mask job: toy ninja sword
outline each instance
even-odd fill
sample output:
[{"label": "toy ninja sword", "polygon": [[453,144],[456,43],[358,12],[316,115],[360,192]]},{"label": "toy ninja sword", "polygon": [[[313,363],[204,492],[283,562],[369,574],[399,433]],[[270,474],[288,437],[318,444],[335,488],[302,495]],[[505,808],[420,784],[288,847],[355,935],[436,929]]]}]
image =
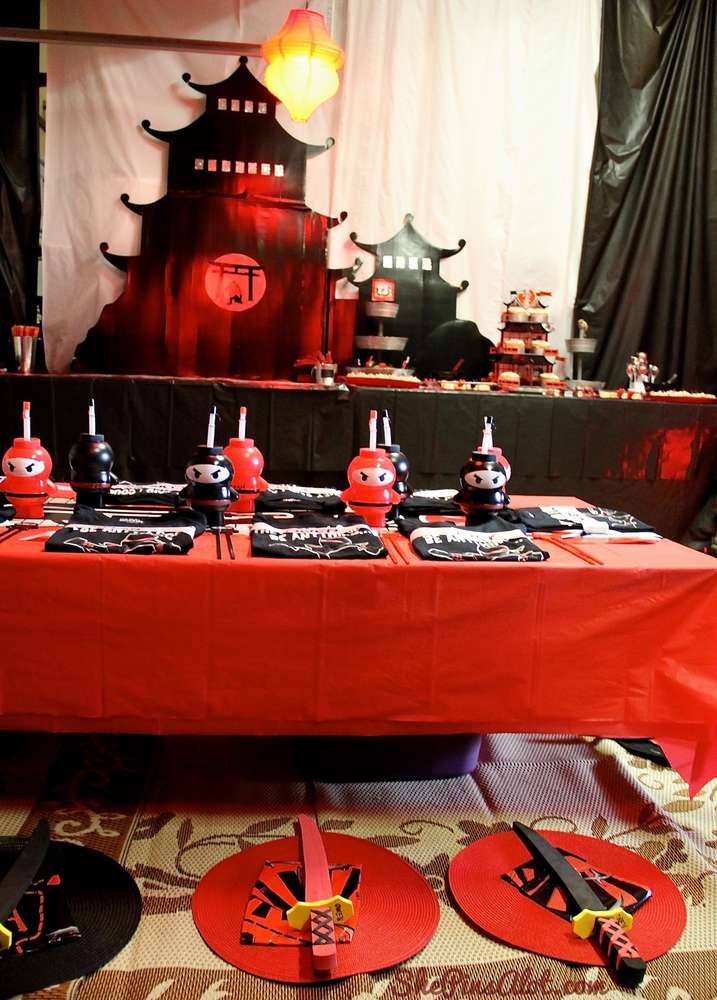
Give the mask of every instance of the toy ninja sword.
[{"label": "toy ninja sword", "polygon": [[46,819],[39,822],[30,838],[0,882],[0,951],[7,951],[12,945],[13,937],[11,931],[3,925],[2,921],[6,920],[13,912],[34,879],[46,855],[50,840],[49,826]]},{"label": "toy ninja sword", "polygon": [[544,867],[564,891],[574,933],[584,939],[594,935],[598,944],[621,983],[631,988],[640,984],[646,972],[646,964],[627,935],[633,923],[633,916],[618,905],[609,910],[604,910],[604,904],[581,875],[573,868],[562,854],[537,832],[518,822],[513,822],[513,830],[529,850],[534,859]]},{"label": "toy ninja sword", "polygon": [[311,818],[300,814],[295,825],[297,836],[300,841],[303,862],[305,902],[296,903],[287,913],[287,919],[291,927],[301,928],[310,919],[312,958],[315,971],[330,976],[337,964],[335,921],[340,922],[353,914],[353,903],[339,895],[334,894],[325,849],[320,831]]}]

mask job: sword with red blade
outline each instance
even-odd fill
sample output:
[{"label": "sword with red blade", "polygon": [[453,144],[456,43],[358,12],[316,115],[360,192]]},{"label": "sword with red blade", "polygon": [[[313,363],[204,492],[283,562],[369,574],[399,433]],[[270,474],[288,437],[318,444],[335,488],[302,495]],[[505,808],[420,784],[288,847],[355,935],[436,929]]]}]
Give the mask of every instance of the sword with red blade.
[{"label": "sword with red blade", "polygon": [[291,927],[302,928],[310,919],[310,930],[313,965],[316,972],[330,976],[337,964],[335,922],[342,922],[353,914],[353,905],[351,901],[334,893],[325,849],[320,830],[312,819],[305,815],[300,815],[295,825],[301,847],[304,875],[304,892],[305,900],[294,905],[287,913],[287,919]]}]

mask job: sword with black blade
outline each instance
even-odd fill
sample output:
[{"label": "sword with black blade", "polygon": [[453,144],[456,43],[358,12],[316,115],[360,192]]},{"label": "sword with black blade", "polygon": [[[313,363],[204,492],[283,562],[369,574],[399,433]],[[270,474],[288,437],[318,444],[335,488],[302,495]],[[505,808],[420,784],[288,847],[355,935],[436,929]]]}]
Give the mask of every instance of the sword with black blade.
[{"label": "sword with black blade", "polygon": [[603,902],[579,873],[575,870],[561,853],[540,834],[521,823],[513,822],[513,830],[528,849],[533,857],[555,880],[565,893],[574,933],[584,939],[593,936],[619,981],[624,985],[633,988],[641,983],[646,971],[646,964],[627,934],[633,923],[633,916],[618,905],[606,911]]},{"label": "sword with black blade", "polygon": [[34,880],[45,858],[50,841],[50,832],[47,820],[43,819],[39,821],[33,833],[13,862],[10,868],[0,881],[0,951],[6,951],[12,946],[13,938],[12,931],[5,927],[3,922],[11,915]]}]

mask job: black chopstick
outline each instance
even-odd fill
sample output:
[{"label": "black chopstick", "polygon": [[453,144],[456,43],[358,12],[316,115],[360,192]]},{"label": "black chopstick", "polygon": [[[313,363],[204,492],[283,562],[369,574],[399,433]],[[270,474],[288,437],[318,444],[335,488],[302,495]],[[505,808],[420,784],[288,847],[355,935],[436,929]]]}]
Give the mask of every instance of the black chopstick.
[{"label": "black chopstick", "polygon": [[23,526],[13,526],[5,529],[0,536],[0,544],[1,544],[25,530]]}]

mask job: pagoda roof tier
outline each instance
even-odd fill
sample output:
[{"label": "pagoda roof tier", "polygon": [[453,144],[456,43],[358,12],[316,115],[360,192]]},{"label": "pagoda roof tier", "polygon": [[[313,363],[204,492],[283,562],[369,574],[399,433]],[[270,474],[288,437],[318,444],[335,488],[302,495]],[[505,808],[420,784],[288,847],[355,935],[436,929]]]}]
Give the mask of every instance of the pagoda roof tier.
[{"label": "pagoda roof tier", "polygon": [[137,215],[141,216],[146,205],[131,202],[129,194],[125,192],[120,195],[120,201],[130,210]]},{"label": "pagoda roof tier", "polygon": [[418,232],[413,225],[413,215],[409,213],[404,218],[404,225],[396,234],[389,239],[378,243],[365,243],[358,240],[356,233],[351,233],[350,238],[358,247],[374,255],[395,254],[407,256],[424,256],[439,260],[451,257],[459,253],[466,245],[465,239],[459,239],[457,248],[440,248],[433,245]]},{"label": "pagoda roof tier", "polygon": [[[285,198],[265,195],[244,188],[233,193],[223,192],[219,197],[228,197],[265,208],[311,212],[315,215],[326,217],[328,228],[333,228],[345,221],[348,212],[342,211],[338,217],[325,216],[323,212],[313,209],[300,199]],[[124,193],[120,196],[120,201],[129,209],[136,214],[142,216],[149,215],[148,210],[153,209],[163,210],[172,201],[176,203],[177,199],[188,200],[197,200],[206,196],[206,192],[193,189],[184,191],[176,189],[161,196],[152,202],[141,204],[130,202],[128,194]],[[102,251],[108,260],[114,255],[104,253],[109,244],[104,243],[100,245],[106,249]]]},{"label": "pagoda roof tier", "polygon": [[277,99],[252,75],[243,56],[237,68],[226,80],[211,84],[197,84],[185,73],[184,78],[188,85],[206,95],[206,106],[199,116],[182,128],[166,132],[153,126],[147,118],[141,124],[146,133],[153,138],[169,144],[167,191],[195,190],[205,194],[222,194],[236,197],[245,190],[263,197],[275,197],[286,200],[303,200],[305,195],[306,160],[332,147],[334,141],[331,137],[322,145],[308,144],[291,135],[276,119]]},{"label": "pagoda roof tier", "polygon": [[[246,57],[242,55],[236,70],[225,80],[211,84],[198,83],[191,80],[191,74],[184,73],[182,79],[193,89],[207,96],[206,108],[199,117],[182,128],[166,131],[153,127],[147,118],[141,122],[143,129],[154,138],[170,143],[181,137],[186,142],[190,136],[194,142],[207,140],[215,155],[232,157],[237,148],[233,140],[242,138],[250,124],[254,126],[251,146],[256,154],[268,144],[273,148],[277,138],[283,146],[293,145],[304,149],[307,158],[320,154],[333,145],[334,141],[331,137],[322,145],[308,144],[290,135],[276,120],[277,99],[249,70]],[[227,130],[227,118],[232,120],[234,127]],[[210,148],[204,155],[213,155]]]},{"label": "pagoda roof tier", "polygon": [[[373,277],[389,276],[397,282],[399,286],[404,283],[413,283],[415,279],[411,277],[413,272],[407,270],[391,271],[378,268],[369,276],[360,279],[356,276],[363,262],[360,258],[356,258],[353,265],[349,267],[336,269],[341,271],[341,275],[347,279],[349,283],[358,288],[363,286],[370,287],[370,282]],[[459,293],[465,291],[469,286],[469,281],[464,279],[459,285],[454,285],[439,274],[427,271],[424,276],[426,281],[434,285],[442,285],[452,289]]]},{"label": "pagoda roof tier", "polygon": [[[153,127],[149,119],[143,119],[140,124],[144,131],[153,138],[171,144],[181,138],[183,142],[194,142],[195,152],[236,159],[246,150],[251,152],[257,160],[262,150],[273,149],[278,145],[282,148],[294,147],[303,150],[307,160],[331,148],[335,142],[334,137],[328,137],[323,145],[305,143],[289,134],[275,118],[267,117],[259,134],[247,136],[245,128],[238,128],[226,135],[226,112],[211,113],[207,110],[187,125],[179,129],[167,131]],[[240,123],[246,115],[237,116]]]},{"label": "pagoda roof tier", "polygon": [[109,252],[109,243],[103,242],[98,246],[105,260],[121,271],[127,273],[130,260],[137,255],[121,255]]},{"label": "pagoda roof tier", "polygon": [[224,94],[235,97],[253,98],[271,105],[273,113],[278,102],[277,98],[259,81],[249,69],[247,56],[240,56],[238,65],[231,75],[222,81],[210,84],[193,81],[189,72],[182,73],[182,79],[194,90],[208,96]]}]

